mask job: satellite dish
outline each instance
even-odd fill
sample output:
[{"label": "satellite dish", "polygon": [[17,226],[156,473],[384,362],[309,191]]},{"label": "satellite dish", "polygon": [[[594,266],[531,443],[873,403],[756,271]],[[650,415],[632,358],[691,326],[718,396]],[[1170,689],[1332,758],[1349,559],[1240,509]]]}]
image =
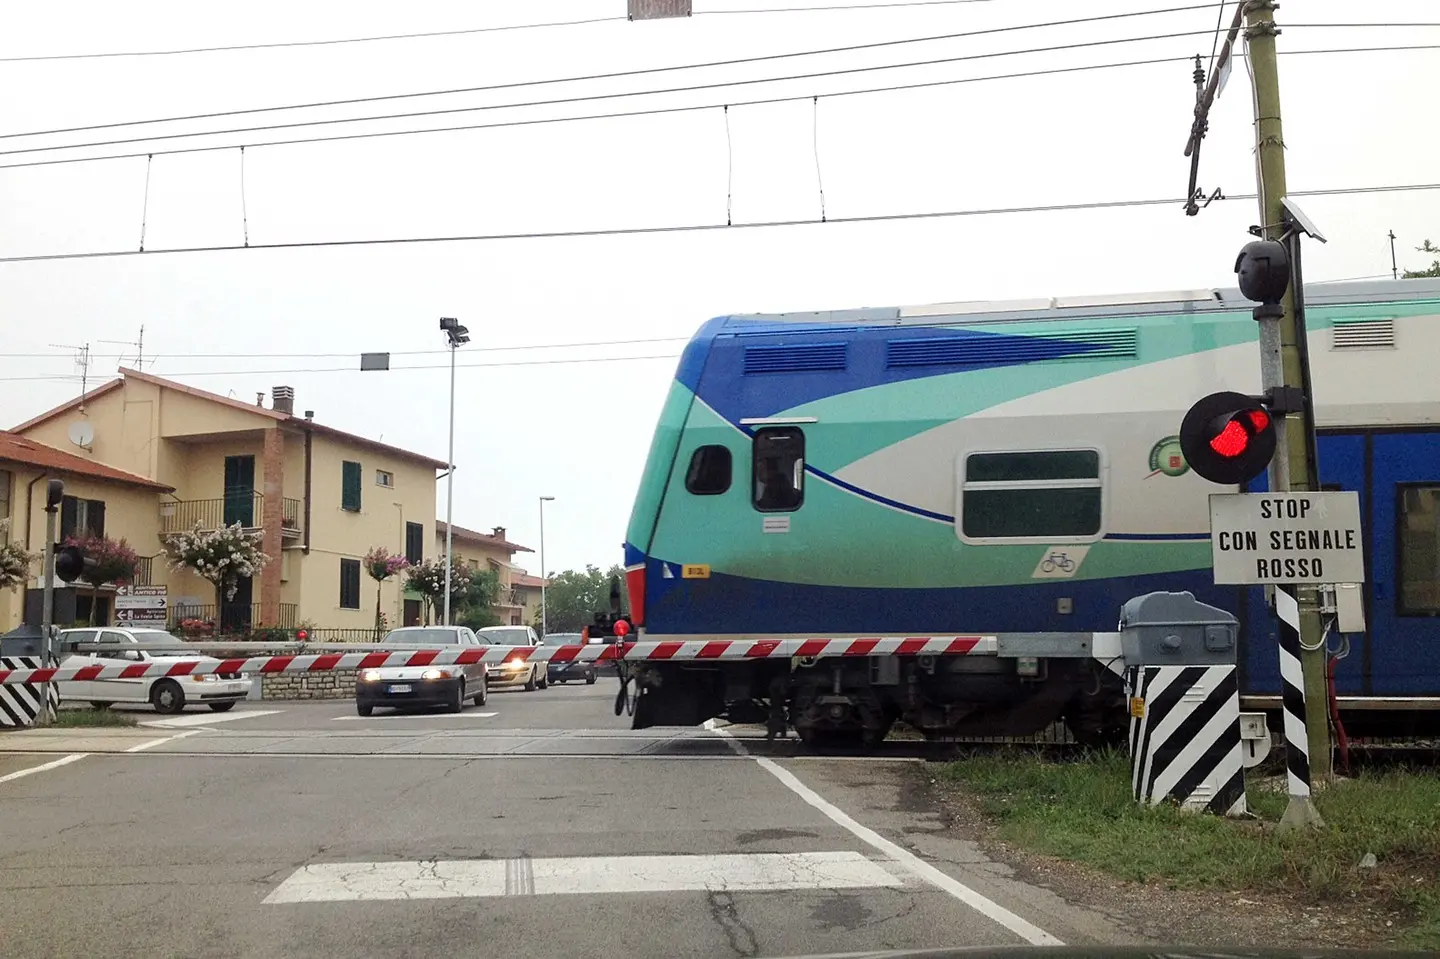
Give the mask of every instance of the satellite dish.
[{"label": "satellite dish", "polygon": [[76,421],[68,427],[68,437],[73,444],[79,447],[88,449],[94,439],[94,429],[88,421]]}]

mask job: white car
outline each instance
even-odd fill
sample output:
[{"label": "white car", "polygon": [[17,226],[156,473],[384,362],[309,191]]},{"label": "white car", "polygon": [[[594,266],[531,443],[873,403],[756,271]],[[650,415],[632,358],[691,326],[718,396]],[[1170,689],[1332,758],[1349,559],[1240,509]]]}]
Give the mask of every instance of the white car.
[{"label": "white car", "polygon": [[[527,691],[547,688],[549,681],[547,663],[515,659],[507,659],[504,663],[491,666],[489,683],[492,688],[522,686]],[[476,630],[481,642],[498,646],[523,647],[536,647],[540,645],[539,638],[532,628],[525,626],[493,626]]]},{"label": "white car", "polygon": [[[178,677],[149,676],[133,679],[99,679],[91,681],[61,681],[56,684],[61,700],[88,701],[97,708],[105,708],[114,703],[149,703],[160,713],[178,713],[190,704],[203,704],[218,712],[231,709],[235,703],[248,697],[254,681],[240,674],[207,674]],[[199,661],[214,664],[218,659],[197,653],[180,639],[163,630],[150,628],[86,628],[64,630],[60,633],[67,643],[99,644],[108,648],[101,651],[72,653],[62,663],[63,668],[89,665],[123,666],[152,661],[172,662],[176,660]],[[174,647],[162,649],[140,650],[139,645]]]}]

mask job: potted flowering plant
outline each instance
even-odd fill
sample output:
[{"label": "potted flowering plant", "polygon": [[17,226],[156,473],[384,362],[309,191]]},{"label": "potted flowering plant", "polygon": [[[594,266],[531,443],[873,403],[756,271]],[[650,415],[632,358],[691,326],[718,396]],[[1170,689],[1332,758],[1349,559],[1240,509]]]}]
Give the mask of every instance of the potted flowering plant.
[{"label": "potted flowering plant", "polygon": [[375,619],[376,639],[380,639],[385,622],[381,607],[381,583],[410,567],[408,560],[403,556],[390,553],[385,547],[377,546],[368,551],[363,560],[363,564],[368,574],[377,584],[377,595]]}]

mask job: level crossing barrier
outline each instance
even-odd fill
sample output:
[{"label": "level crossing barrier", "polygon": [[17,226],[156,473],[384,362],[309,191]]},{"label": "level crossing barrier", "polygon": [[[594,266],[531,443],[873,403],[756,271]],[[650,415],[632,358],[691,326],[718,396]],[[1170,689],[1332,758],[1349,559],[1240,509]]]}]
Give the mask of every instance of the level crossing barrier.
[{"label": "level crossing barrier", "polygon": [[[1244,814],[1243,767],[1256,764],[1268,752],[1269,740],[1263,715],[1240,714],[1236,673],[1237,621],[1229,613],[1197,602],[1190,593],[1151,593],[1124,604],[1118,631],[1112,633],[1054,632],[925,636],[638,641],[556,646],[452,646],[400,649],[350,643],[185,643],[186,650],[208,658],[180,659],[166,657],[116,664],[68,660],[55,667],[43,667],[33,658],[0,658],[0,715],[7,695],[38,704],[42,686],[53,698],[56,682],[244,673],[266,675],[411,666],[498,665],[507,662],[586,662],[627,664],[664,661],[721,662],[900,656],[991,656],[1018,660],[1090,658],[1125,681],[1131,710],[1130,747],[1133,796],[1138,803],[1178,802],[1183,808],[1232,815]],[[115,652],[114,645],[75,644],[62,653]],[[174,652],[175,645],[130,644],[127,651]],[[33,723],[33,712],[17,725]]]}]

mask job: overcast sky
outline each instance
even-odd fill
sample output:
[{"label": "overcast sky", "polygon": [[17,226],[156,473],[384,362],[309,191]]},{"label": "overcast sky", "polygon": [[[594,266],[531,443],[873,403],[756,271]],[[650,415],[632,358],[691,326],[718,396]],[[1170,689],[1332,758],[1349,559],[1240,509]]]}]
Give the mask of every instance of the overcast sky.
[{"label": "overcast sky", "polygon": [[[710,315],[1233,285],[1233,258],[1257,216],[1254,201],[1225,201],[1188,218],[1175,206],[646,235],[179,254],[0,264],[0,424],[12,425],[79,392],[72,352],[51,344],[92,344],[94,381],[112,374],[144,324],[146,371],[243,399],[286,383],[319,421],[444,459],[448,376],[437,317],[458,316],[473,332],[458,375],[455,522],[472,527],[507,526],[512,539],[538,549],[537,496],[548,494],[546,558],[550,569],[616,563],[644,454],[682,342]],[[828,217],[843,217],[1183,196],[1193,88],[1186,62],[828,98],[838,90],[1210,53],[1208,34],[644,97],[5,156],[0,163],[796,96],[800,101],[730,109],[712,110],[246,150],[243,207],[251,243],[519,233],[718,223],[738,222],[820,218],[816,154]],[[705,15],[670,22],[607,22],[421,39],[164,56],[0,63],[0,133],[556,78],[774,54],[1188,4],[1110,0],[987,0],[863,10]],[[205,17],[195,3],[81,3],[11,4],[0,40],[0,58],[343,38],[624,16],[625,0],[440,3],[254,1]],[[154,157],[144,158],[0,170],[0,256],[138,249],[144,216],[146,250],[243,243],[240,155],[231,150]],[[1440,86],[1440,50],[1281,57],[1281,84],[1292,191],[1437,182],[1434,101]],[[148,135],[659,89],[1215,28],[1215,4],[1200,10],[691,71],[1,141],[0,151]],[[1440,191],[1305,198],[1301,203],[1331,241],[1307,248],[1308,281],[1389,274],[1391,229],[1404,267],[1427,261],[1411,250],[1428,235],[1440,242]],[[1309,0],[1280,8],[1281,50],[1440,43],[1440,29],[1290,28],[1291,23],[1440,21],[1434,0],[1396,0],[1379,9],[1340,0]],[[1254,192],[1249,83],[1241,64],[1215,106],[1199,184],[1234,194]],[[856,0],[696,0],[696,12],[837,4]],[[391,373],[358,373],[360,351],[393,351]]]}]

